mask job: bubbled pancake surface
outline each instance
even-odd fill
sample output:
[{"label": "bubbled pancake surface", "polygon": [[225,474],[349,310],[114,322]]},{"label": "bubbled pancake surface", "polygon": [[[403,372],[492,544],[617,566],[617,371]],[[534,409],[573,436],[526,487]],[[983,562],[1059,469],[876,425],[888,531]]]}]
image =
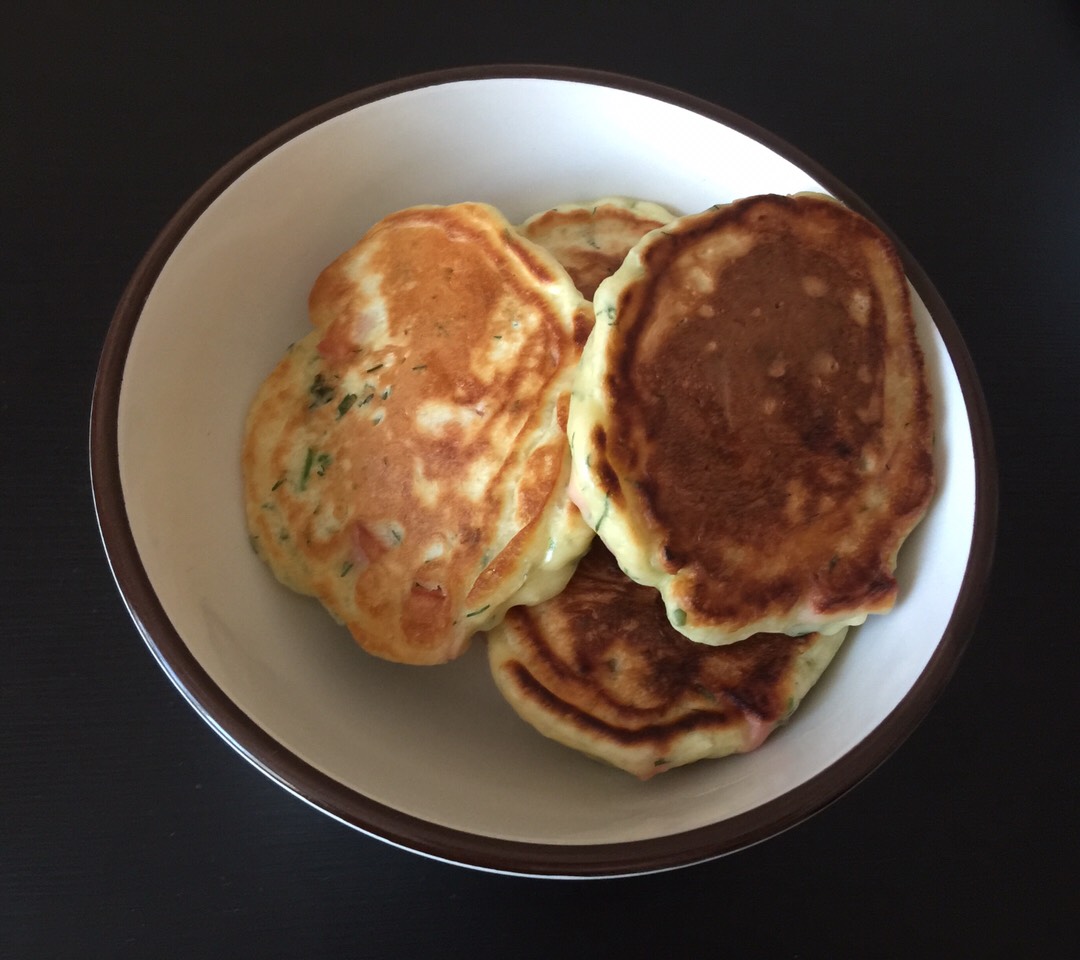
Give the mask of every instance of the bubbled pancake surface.
[{"label": "bubbled pancake surface", "polygon": [[663,601],[655,589],[632,582],[599,539],[582,560],[564,592],[539,606],[513,609],[488,638],[489,660],[497,686],[519,715],[548,737],[644,778],[694,761],[753,750],[789,716],[827,666],[844,638],[844,629],[831,636],[759,634],[736,644],[716,647],[690,641],[669,625]]},{"label": "bubbled pancake surface", "polygon": [[589,203],[565,203],[534,215],[517,228],[525,236],[549,250],[566,269],[584,297],[591,300],[598,284],[612,274],[622,263],[627,253],[647,232],[660,227],[673,219],[674,214],[653,202],[617,197],[605,197]]},{"label": "bubbled pancake surface", "polygon": [[544,250],[521,238],[495,209],[481,204],[409,208],[381,221],[319,276],[309,298],[314,331],[293,346],[261,387],[249,412],[243,457],[248,522],[255,548],[284,583],[317,597],[374,654],[405,663],[439,663],[461,654],[473,634],[495,623],[510,604],[536,602],[560,590],[593,535],[566,501],[569,460],[564,426],[571,378],[590,324],[587,307],[563,269]]},{"label": "bubbled pancake surface", "polygon": [[758,632],[831,631],[893,606],[897,549],[926,510],[933,486],[930,403],[902,267],[889,240],[868,221],[827,197],[752,197],[675,221],[644,239],[594,297],[597,324],[585,351],[570,413],[574,494],[588,520],[634,579],[660,588],[672,623],[691,638],[715,644],[735,642]]}]

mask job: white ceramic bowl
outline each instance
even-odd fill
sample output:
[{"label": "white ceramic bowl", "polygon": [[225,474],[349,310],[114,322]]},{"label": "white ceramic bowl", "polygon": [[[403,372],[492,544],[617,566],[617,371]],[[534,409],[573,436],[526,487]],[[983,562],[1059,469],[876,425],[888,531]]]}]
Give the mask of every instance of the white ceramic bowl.
[{"label": "white ceramic bowl", "polygon": [[242,510],[239,453],[244,415],[254,391],[288,345],[307,329],[306,295],[318,271],[385,214],[408,205],[477,199],[494,203],[514,222],[555,203],[618,194],[654,200],[682,213],[754,193],[823,190],[874,216],[837,180],[778,139],[720,108],[654,85],[606,74],[549,68],[486,68],[410,78],[357,93],[300,117],[257,143],[215,175],[178,213],[148,252],[119,305],[102,355],[92,414],[92,472],[99,523],[116,580],[137,626],[161,665],[196,710],[247,759],[312,805],[372,835],[437,858],[497,871],[558,876],[599,876],[658,870],[715,857],[771,836],[823,807],[864,777],[907,736],[943,688],[972,627],[988,572],[996,515],[996,482],[987,416],[972,365],[952,319],[920,268],[905,254],[936,407],[938,491],[928,515],[900,554],[901,599],[893,612],[856,629],[792,722],[754,753],[679,769],[644,784],[547,741],[517,719],[493,688],[481,644],[461,660],[436,669],[396,666],[365,655],[319,606],[280,587],[248,547]]}]

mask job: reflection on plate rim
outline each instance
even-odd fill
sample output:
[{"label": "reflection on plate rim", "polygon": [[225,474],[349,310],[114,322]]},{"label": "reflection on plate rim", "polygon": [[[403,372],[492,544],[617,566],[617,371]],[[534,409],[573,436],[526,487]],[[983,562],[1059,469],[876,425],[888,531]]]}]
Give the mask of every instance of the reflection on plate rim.
[{"label": "reflection on plate rim", "polygon": [[[885,224],[840,181],[784,141],[728,110],[670,88],[616,74],[576,68],[502,65],[440,71],[403,78],[358,91],[316,108],[279,127],[228,162],[191,196],[160,233],[135,271],[118,304],[106,338],[95,383],[91,418],[90,455],[93,492],[103,542],[119,589],[130,615],[162,669],[204,720],[253,765],[301,799],[346,824],[392,844],[443,861],[509,874],[563,877],[599,877],[660,871],[708,860],[754,844],[786,830],[838,799],[884,761],[917,726],[945,687],[974,628],[991,568],[997,516],[997,474],[989,417],[974,367],[956,323],[927,276]],[[563,81],[613,88],[687,109],[750,137],[807,172],[849,206],[878,224],[896,244],[910,281],[919,294],[943,340],[964,396],[975,458],[975,504],[971,547],[963,580],[950,621],[920,677],[889,716],[848,753],[813,778],[768,803],[718,823],[667,836],[612,844],[554,845],[501,840],[434,825],[374,801],[332,779],[287,750],[252,721],[205,672],[164,612],[141,562],[126,516],[120,476],[117,436],[120,389],[128,350],[146,299],[174,248],[212,202],[251,166],[299,134],[352,109],[408,91],[460,81],[511,78]]]}]

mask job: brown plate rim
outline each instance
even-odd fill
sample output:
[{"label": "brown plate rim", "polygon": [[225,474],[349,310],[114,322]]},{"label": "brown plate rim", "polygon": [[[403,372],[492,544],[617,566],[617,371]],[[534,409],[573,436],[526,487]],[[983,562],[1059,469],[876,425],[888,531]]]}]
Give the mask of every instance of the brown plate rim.
[{"label": "brown plate rim", "polygon": [[[869,775],[909,736],[944,690],[975,627],[989,579],[996,535],[998,495],[997,467],[989,415],[973,362],[953,317],[924,271],[892,232],[861,199],[824,168],[780,138],[730,110],[666,86],[620,74],[577,67],[524,64],[495,64],[427,72],[368,87],[314,108],[277,128],[234,157],[205,182],[166,224],[137,267],[119,301],[104,342],[94,386],[90,422],[90,469],[94,503],[103,544],[119,591],[138,630],[165,673],[203,719],[245,758],[276,782],[321,811],[373,837],[435,859],[498,873],[569,878],[607,877],[664,871],[720,857],[773,837],[824,809]],[[354,108],[412,90],[461,81],[507,78],[555,80],[615,88],[685,108],[751,137],[806,171],[836,196],[880,226],[896,244],[910,280],[924,302],[946,346],[965,399],[975,455],[975,511],[971,552],[952,616],[930,660],[910,690],[885,720],[845,755],[810,780],[762,806],[717,823],[669,836],[608,844],[538,844],[477,835],[430,823],[379,803],[329,777],[283,747],[247,716],[205,672],[165,613],[142,564],[128,523],[120,478],[117,433],[119,397],[128,350],[144,304],[168,258],[195,221],[230,184],[263,157],[303,132]]]}]

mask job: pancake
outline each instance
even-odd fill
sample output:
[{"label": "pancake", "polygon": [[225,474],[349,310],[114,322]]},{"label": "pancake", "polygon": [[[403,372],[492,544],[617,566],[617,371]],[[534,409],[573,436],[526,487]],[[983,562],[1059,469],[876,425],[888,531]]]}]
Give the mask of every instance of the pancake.
[{"label": "pancake", "polygon": [[716,645],[737,642],[756,633],[831,632],[892,608],[896,597],[895,563],[901,544],[926,510],[934,486],[930,402],[903,269],[890,241],[867,220],[826,196],[755,196],[680,219],[645,237],[595,295],[596,325],[583,354],[568,423],[573,462],[572,496],[629,576],[662,591],[671,623],[689,638]]},{"label": "pancake", "polygon": [[440,663],[462,654],[472,635],[495,624],[511,604],[539,602],[562,589],[593,536],[567,498],[569,459],[565,425],[572,376],[590,325],[590,311],[566,273],[548,253],[518,235],[497,210],[481,203],[405,209],[382,220],[318,277],[309,298],[313,331],[291,347],[260,388],[248,415],[243,456],[247,518],[253,544],[283,584],[318,598],[367,651],[390,660],[416,664]]},{"label": "pancake", "polygon": [[844,638],[844,628],[830,636],[814,633],[798,637],[764,633],[732,645],[716,647],[689,641],[669,625],[663,601],[655,589],[634,583],[621,573],[613,557],[598,539],[562,593],[538,607],[513,609],[488,638],[489,660],[496,684],[517,713],[544,735],[645,779],[676,766],[755,749],[790,715],[829,664]]},{"label": "pancake", "polygon": [[549,250],[565,268],[584,297],[591,300],[598,284],[613,273],[622,263],[628,251],[649,231],[659,228],[673,219],[673,213],[654,203],[618,197],[608,197],[584,204],[566,203],[536,214],[517,228],[523,235]]}]

